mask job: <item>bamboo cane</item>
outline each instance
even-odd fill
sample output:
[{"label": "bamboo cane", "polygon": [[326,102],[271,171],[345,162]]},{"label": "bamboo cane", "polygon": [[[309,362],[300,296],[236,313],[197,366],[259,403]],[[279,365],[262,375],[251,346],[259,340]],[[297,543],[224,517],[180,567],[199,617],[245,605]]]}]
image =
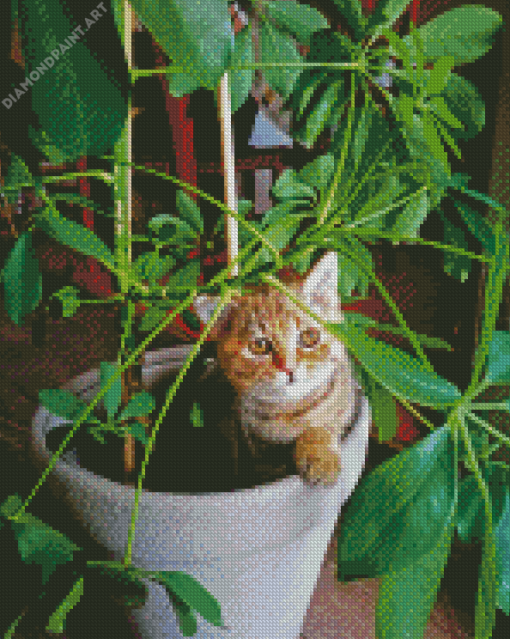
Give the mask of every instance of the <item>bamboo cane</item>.
[{"label": "bamboo cane", "polygon": [[[224,202],[232,211],[237,212],[237,202],[235,182],[235,159],[231,112],[231,104],[228,72],[225,72],[220,81],[218,89],[218,113],[221,126],[221,151],[224,179]],[[230,266],[237,256],[239,250],[238,239],[238,221],[229,214],[225,214],[225,238],[227,246],[227,261]],[[231,276],[238,276],[238,263],[232,267]]]}]

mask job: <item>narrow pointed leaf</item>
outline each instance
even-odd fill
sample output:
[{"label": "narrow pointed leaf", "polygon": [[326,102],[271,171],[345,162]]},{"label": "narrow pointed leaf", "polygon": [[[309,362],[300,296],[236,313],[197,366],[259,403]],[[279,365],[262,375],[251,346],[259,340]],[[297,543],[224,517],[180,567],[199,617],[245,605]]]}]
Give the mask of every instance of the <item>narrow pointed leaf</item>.
[{"label": "narrow pointed leaf", "polygon": [[493,337],[489,345],[488,361],[487,368],[486,379],[493,384],[506,384],[510,383],[510,334],[505,331],[500,331],[494,330]]},{"label": "narrow pointed leaf", "polygon": [[203,222],[199,207],[189,195],[182,190],[178,190],[176,196],[176,204],[179,216],[179,218],[185,222],[198,234],[203,232]]},{"label": "narrow pointed leaf", "polygon": [[80,577],[75,583],[71,590],[62,602],[51,616],[48,623],[46,630],[51,633],[55,633],[60,634],[64,632],[67,614],[78,604],[83,593],[83,586],[84,578]]},{"label": "narrow pointed leaf", "polygon": [[28,231],[20,235],[8,257],[3,271],[4,289],[4,301],[6,310],[11,320],[19,326],[23,325],[25,317],[37,307],[42,297],[42,275],[39,270],[39,265],[35,255],[32,243],[32,233]]},{"label": "narrow pointed leaf", "polygon": [[[120,374],[105,394],[103,400],[109,419],[113,418],[121,404],[122,386],[122,380]],[[115,373],[117,369],[117,363],[101,362],[100,365],[100,371],[101,389],[105,386],[108,381]]]},{"label": "narrow pointed leaf", "polygon": [[[291,37],[286,36],[265,21],[260,27],[261,57],[261,63],[277,62],[284,63],[289,62],[293,63],[300,62],[302,59],[297,50],[295,42]],[[266,68],[262,71],[267,82],[272,89],[281,94],[284,99],[290,94],[296,80],[302,69],[299,67],[283,67]]]},{"label": "narrow pointed leaf", "polygon": [[327,19],[315,8],[300,4],[294,1],[278,0],[269,1],[267,0],[262,0],[261,7],[266,15],[274,19],[277,25],[289,31],[301,44],[308,44],[312,33],[320,29],[328,26]]},{"label": "narrow pointed leaf", "polygon": [[169,592],[173,593],[190,607],[195,610],[210,623],[216,626],[222,626],[223,624],[221,617],[221,606],[201,583],[190,575],[183,572],[173,572],[161,571],[153,575],[156,579],[166,587]]},{"label": "narrow pointed leaf", "polygon": [[[255,70],[230,71],[231,112],[234,113],[244,104],[250,92],[254,80],[255,74]],[[235,36],[235,42],[232,54],[231,65],[234,68],[239,65],[255,63],[252,38],[252,27],[249,25]]]},{"label": "narrow pointed leaf", "polygon": [[510,495],[508,485],[505,487],[504,502],[504,506],[502,515],[495,529],[496,547],[496,563],[498,579],[497,606],[508,616],[510,616]]},{"label": "narrow pointed leaf", "polygon": [[339,8],[341,14],[345,19],[351,28],[354,36],[357,41],[361,41],[366,34],[370,32],[370,29],[367,24],[367,19],[363,16],[361,3],[356,0],[333,0],[334,4]]}]

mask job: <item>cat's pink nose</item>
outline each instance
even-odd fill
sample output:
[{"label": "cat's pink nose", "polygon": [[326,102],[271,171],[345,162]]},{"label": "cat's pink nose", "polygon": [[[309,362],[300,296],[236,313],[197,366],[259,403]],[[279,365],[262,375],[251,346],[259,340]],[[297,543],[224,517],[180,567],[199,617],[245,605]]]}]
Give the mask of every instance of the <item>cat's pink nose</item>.
[{"label": "cat's pink nose", "polygon": [[288,375],[288,381],[289,383],[293,383],[293,371],[285,367],[285,363],[283,359],[277,353],[273,353],[273,363],[276,368],[284,372]]}]

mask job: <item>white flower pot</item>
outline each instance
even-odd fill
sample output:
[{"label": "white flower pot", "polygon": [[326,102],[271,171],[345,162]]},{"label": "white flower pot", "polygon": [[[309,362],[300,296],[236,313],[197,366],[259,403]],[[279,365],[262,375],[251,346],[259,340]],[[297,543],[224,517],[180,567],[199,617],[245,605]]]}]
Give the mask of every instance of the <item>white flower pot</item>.
[{"label": "white flower pot", "polygon": [[[142,491],[132,556],[134,566],[149,570],[185,571],[199,580],[220,603],[223,620],[227,627],[214,627],[197,614],[198,629],[196,639],[214,638],[263,639],[296,639],[299,635],[332,533],[342,505],[354,489],[364,466],[368,441],[370,414],[368,403],[363,396],[354,427],[341,446],[342,468],[338,482],[333,487],[309,486],[296,475],[264,486],[227,493],[187,494]],[[135,492],[134,488],[111,481],[78,466],[72,452],[67,452],[57,463],[51,474],[51,485],[64,487],[67,501],[97,540],[114,553],[115,560],[120,560],[125,552]],[[141,636],[150,639],[182,637],[176,617],[163,586],[148,580],[149,596],[144,607],[133,612]],[[143,376],[144,384],[153,383],[163,372],[180,367],[190,347],[184,346],[147,353]],[[47,466],[51,454],[45,445],[45,436],[53,428],[66,422],[40,407],[34,417],[33,432],[34,451],[41,465]],[[97,368],[72,380],[64,388],[81,392],[82,399],[90,401],[99,388],[99,374]]]}]

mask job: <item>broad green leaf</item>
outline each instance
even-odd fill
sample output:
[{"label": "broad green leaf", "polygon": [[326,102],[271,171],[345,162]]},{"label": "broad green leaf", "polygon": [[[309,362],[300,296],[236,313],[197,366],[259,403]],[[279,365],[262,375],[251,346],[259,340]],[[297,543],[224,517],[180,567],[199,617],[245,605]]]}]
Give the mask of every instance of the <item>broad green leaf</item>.
[{"label": "broad green leaf", "polygon": [[165,318],[172,307],[172,303],[161,301],[155,301],[147,309],[142,319],[139,330],[143,332],[147,332],[151,331]]},{"label": "broad green leaf", "polygon": [[46,409],[54,415],[73,421],[77,419],[87,406],[85,402],[76,397],[72,392],[60,389],[44,389],[39,391],[39,400]]},{"label": "broad green leaf", "polygon": [[[294,214],[288,216],[286,219],[277,224],[267,227],[263,234],[265,238],[275,249],[280,250],[286,247],[299,228],[302,219],[308,215],[304,214]],[[269,262],[274,261],[274,252],[267,248],[263,248],[260,254],[262,259]]]},{"label": "broad green leaf", "polygon": [[[296,63],[303,60],[297,50],[296,45],[292,38],[286,36],[272,26],[271,24],[265,22],[260,25],[261,59],[261,63],[268,63],[277,61],[281,63]],[[281,95],[285,99],[289,94],[292,89],[297,78],[302,69],[298,67],[281,66],[283,67],[264,68],[263,73],[265,78],[270,87]]]},{"label": "broad green leaf", "polygon": [[155,409],[155,401],[153,396],[144,390],[133,395],[126,406],[118,417],[118,421],[122,421],[132,417],[137,417],[150,414]]},{"label": "broad green leaf", "polygon": [[434,65],[434,68],[428,72],[429,74],[426,81],[427,87],[427,93],[430,95],[438,95],[443,91],[449,79],[454,62],[453,57],[449,56],[437,59]]},{"label": "broad green leaf", "polygon": [[[485,534],[485,511],[482,497],[476,477],[471,474],[463,479],[460,484],[459,491],[458,510],[456,518],[457,531],[461,540],[465,543],[471,543],[474,538],[482,542]],[[482,465],[482,476],[488,487],[491,500],[493,524],[495,530],[501,519],[504,514],[505,498],[505,492],[509,488],[504,485],[508,483],[506,471],[492,462],[487,462]]]},{"label": "broad green leaf", "polygon": [[79,602],[83,592],[83,584],[84,578],[80,577],[75,583],[72,589],[50,617],[46,630],[51,633],[63,634],[65,628],[65,623],[67,615]]},{"label": "broad green leaf", "polygon": [[463,127],[455,130],[454,133],[455,137],[463,139],[468,139],[473,137],[482,130],[485,124],[485,104],[478,90],[470,81],[455,73],[451,73],[444,89],[442,95],[449,110],[458,121],[462,122]]},{"label": "broad green leaf", "polygon": [[489,344],[489,351],[488,356],[487,371],[485,379],[493,384],[497,384],[501,383],[506,384],[510,383],[510,334],[505,331],[494,330],[492,335],[492,339]]},{"label": "broad green leaf", "polygon": [[418,359],[379,340],[366,336],[365,329],[345,324],[328,324],[328,328],[346,342],[348,346],[370,374],[382,385],[388,389],[393,395],[425,406],[439,406],[452,403],[459,399],[461,395],[458,388],[439,375],[423,368]]},{"label": "broad green leaf", "polygon": [[424,188],[422,191],[413,195],[409,201],[405,204],[402,212],[397,216],[396,221],[391,227],[391,231],[404,237],[419,237],[419,231],[421,226],[425,220],[430,210],[429,201],[427,192]]},{"label": "broad green leaf", "polygon": [[114,256],[110,250],[93,232],[82,225],[67,219],[60,214],[54,206],[47,206],[41,213],[36,216],[34,220],[36,225],[50,236],[61,243],[77,250],[85,255],[92,256],[109,268],[110,270],[114,270]]},{"label": "broad green leaf", "polygon": [[180,98],[191,93],[201,86],[201,82],[199,77],[190,73],[167,72],[167,76],[168,80],[169,92],[172,96]]},{"label": "broad green leaf", "polygon": [[[107,61],[97,59],[85,43],[88,36],[73,33],[74,26],[68,18],[60,0],[20,0],[20,31],[22,35],[22,50],[26,62],[25,75],[29,78],[34,72],[41,77],[34,79],[29,89],[33,109],[37,114],[41,130],[36,133],[34,140],[40,149],[50,153],[54,158],[59,155],[67,160],[73,160],[85,155],[102,155],[112,148],[120,134],[123,123],[127,115],[127,102],[122,93],[119,81],[108,66]],[[87,24],[82,26],[93,31],[96,19],[89,15]],[[121,42],[111,42],[112,47],[121,47]],[[119,74],[127,79],[126,69],[122,69]]]},{"label": "broad green leaf", "polygon": [[[113,418],[121,404],[122,388],[122,380],[120,375],[119,375],[104,396],[103,400],[109,419]],[[100,379],[101,389],[104,388],[110,377],[114,375],[117,370],[118,363],[102,362],[100,364]]]},{"label": "broad green leaf", "polygon": [[223,622],[221,618],[221,606],[201,583],[190,575],[183,572],[177,572],[159,571],[153,575],[169,592],[174,594],[191,608],[195,610],[207,621],[216,626],[223,626]]},{"label": "broad green leaf", "polygon": [[317,188],[321,192],[326,190],[333,175],[335,166],[335,161],[332,153],[325,153],[308,163],[299,171],[298,176],[301,181],[304,182],[313,188]]},{"label": "broad green leaf", "polygon": [[300,4],[294,1],[276,0],[270,1],[266,0],[262,0],[261,7],[266,15],[274,19],[278,26],[286,29],[296,37],[297,41],[303,44],[309,44],[311,34],[319,29],[328,27],[327,19],[315,8]]},{"label": "broad green leaf", "polygon": [[155,234],[157,234],[159,241],[166,242],[170,241],[179,243],[192,240],[196,237],[196,233],[188,223],[178,218],[168,214],[163,214],[153,217],[147,224]]},{"label": "broad green leaf", "polygon": [[[417,30],[423,42],[424,56],[427,61],[434,61],[443,56],[453,56],[456,66],[474,61],[486,53],[492,46],[495,34],[502,25],[503,21],[502,16],[497,12],[482,5],[465,5],[447,11],[427,22]],[[403,40],[410,39],[407,35]]]},{"label": "broad green leaf", "polygon": [[204,427],[203,412],[198,402],[194,402],[192,408],[190,416],[191,421],[194,427]]},{"label": "broad green leaf", "polygon": [[157,251],[142,253],[133,263],[133,267],[140,281],[147,280],[151,286],[156,286],[158,281],[175,267],[176,261],[173,256],[169,255],[163,256],[158,255]]},{"label": "broad green leaf", "polygon": [[4,302],[6,310],[11,320],[18,326],[22,326],[26,316],[37,307],[42,298],[42,277],[32,244],[32,234],[29,230],[21,234],[17,240],[7,259],[3,272],[4,288]]},{"label": "broad green leaf", "polygon": [[333,0],[334,4],[339,8],[341,14],[345,19],[351,28],[353,32],[354,37],[357,41],[361,41],[366,34],[370,32],[370,30],[367,24],[367,19],[363,16],[361,3],[356,0]]},{"label": "broad green leaf", "polygon": [[203,233],[203,222],[201,213],[199,208],[192,198],[188,194],[182,190],[178,190],[176,196],[176,204],[180,219],[187,223],[197,234]]},{"label": "broad green leaf", "polygon": [[369,378],[369,395],[373,421],[378,430],[378,434],[379,442],[389,441],[394,438],[397,432],[398,424],[395,399],[386,389]]},{"label": "broad green leaf", "polygon": [[231,39],[232,33],[228,3],[215,0],[133,0],[131,4],[136,14],[151,32],[155,39],[175,65],[183,67],[185,71],[196,78],[202,86],[208,89],[216,90],[221,77],[227,68],[232,47]]},{"label": "broad green leaf", "polygon": [[316,74],[310,78],[309,84],[302,93],[301,98],[299,102],[299,116],[302,116],[312,98],[316,93],[317,89],[322,86],[325,78],[327,74],[321,73],[323,74]]},{"label": "broad green leaf", "polygon": [[[471,261],[469,257],[454,253],[444,250],[444,260],[443,264],[445,272],[459,280],[463,283],[468,277],[471,270]],[[469,250],[469,246],[464,231],[450,222],[446,217],[442,216],[443,224],[443,231],[444,243],[460,249]]]},{"label": "broad green leaf", "polygon": [[[379,0],[376,5],[375,9],[368,19],[367,30],[368,34],[378,33],[384,29],[393,25],[406,10],[409,4],[409,0]],[[355,2],[357,0],[351,0],[351,2]]]},{"label": "broad green leaf", "polygon": [[11,157],[11,162],[4,180],[4,186],[0,186],[0,190],[5,193],[6,198],[9,204],[17,204],[19,193],[23,186],[32,186],[34,183],[34,178],[27,167],[23,159],[12,152]]},{"label": "broad green leaf", "polygon": [[289,108],[295,115],[296,119],[302,116],[306,108],[317,88],[321,86],[326,76],[326,72],[321,72],[320,69],[309,69],[305,68],[298,77],[294,85],[293,89],[284,105],[285,108]]},{"label": "broad green leaf", "polygon": [[505,488],[503,510],[502,515],[494,530],[496,541],[496,565],[498,576],[497,605],[508,616],[510,616],[510,495],[508,485]]},{"label": "broad green leaf", "polygon": [[135,439],[141,442],[145,447],[149,442],[149,438],[147,434],[147,430],[145,426],[140,422],[134,422],[125,427],[125,432],[130,435]]},{"label": "broad green leaf", "polygon": [[469,230],[483,246],[484,250],[489,252],[490,255],[494,255],[495,243],[494,235],[491,227],[483,217],[482,215],[467,205],[457,200],[451,195],[451,198]]},{"label": "broad green leaf", "polygon": [[181,633],[185,636],[192,636],[196,634],[197,630],[197,624],[195,615],[191,607],[177,597],[173,597],[172,602],[173,608],[177,616]]},{"label": "broad green leaf", "polygon": [[[231,112],[234,113],[244,104],[250,92],[255,76],[255,70],[249,70],[231,71],[229,75],[231,98]],[[252,27],[249,25],[235,36],[235,42],[231,60],[231,67],[234,67],[246,64],[251,64],[255,62],[252,39]]]},{"label": "broad green leaf", "polygon": [[398,570],[391,569],[389,573],[384,575],[380,581],[378,602],[376,610],[376,630],[377,636],[387,639],[423,639],[426,626],[437,597],[437,593],[448,557],[450,553],[453,529],[452,525],[447,525],[434,541],[435,543],[428,552],[418,558],[414,558],[412,550],[413,560],[405,568]]},{"label": "broad green leaf", "polygon": [[191,260],[183,267],[169,278],[167,285],[168,294],[172,297],[179,299],[183,299],[190,289],[195,287],[200,273],[200,260],[197,258]]},{"label": "broad green leaf", "polygon": [[313,187],[302,182],[297,172],[293,169],[285,169],[276,181],[272,187],[272,192],[273,196],[281,200],[288,199],[315,198],[315,192]]},{"label": "broad green leaf", "polygon": [[[18,549],[22,559],[26,563],[36,563],[42,566],[42,581],[43,585],[47,582],[57,565],[72,560],[74,552],[82,550],[61,533],[55,530],[33,515],[25,512],[15,520],[9,520],[18,543]],[[4,516],[13,514],[21,507],[22,503],[18,496],[11,496],[9,501],[2,504],[1,511]],[[12,497],[18,498],[13,500]]]},{"label": "broad green leaf", "polygon": [[453,447],[448,427],[440,427],[413,446],[380,465],[360,482],[359,490],[355,491],[347,508],[340,532],[338,547],[338,570],[339,580],[383,575],[389,571],[409,570],[421,558],[433,551],[446,528],[451,525],[454,496]]}]

